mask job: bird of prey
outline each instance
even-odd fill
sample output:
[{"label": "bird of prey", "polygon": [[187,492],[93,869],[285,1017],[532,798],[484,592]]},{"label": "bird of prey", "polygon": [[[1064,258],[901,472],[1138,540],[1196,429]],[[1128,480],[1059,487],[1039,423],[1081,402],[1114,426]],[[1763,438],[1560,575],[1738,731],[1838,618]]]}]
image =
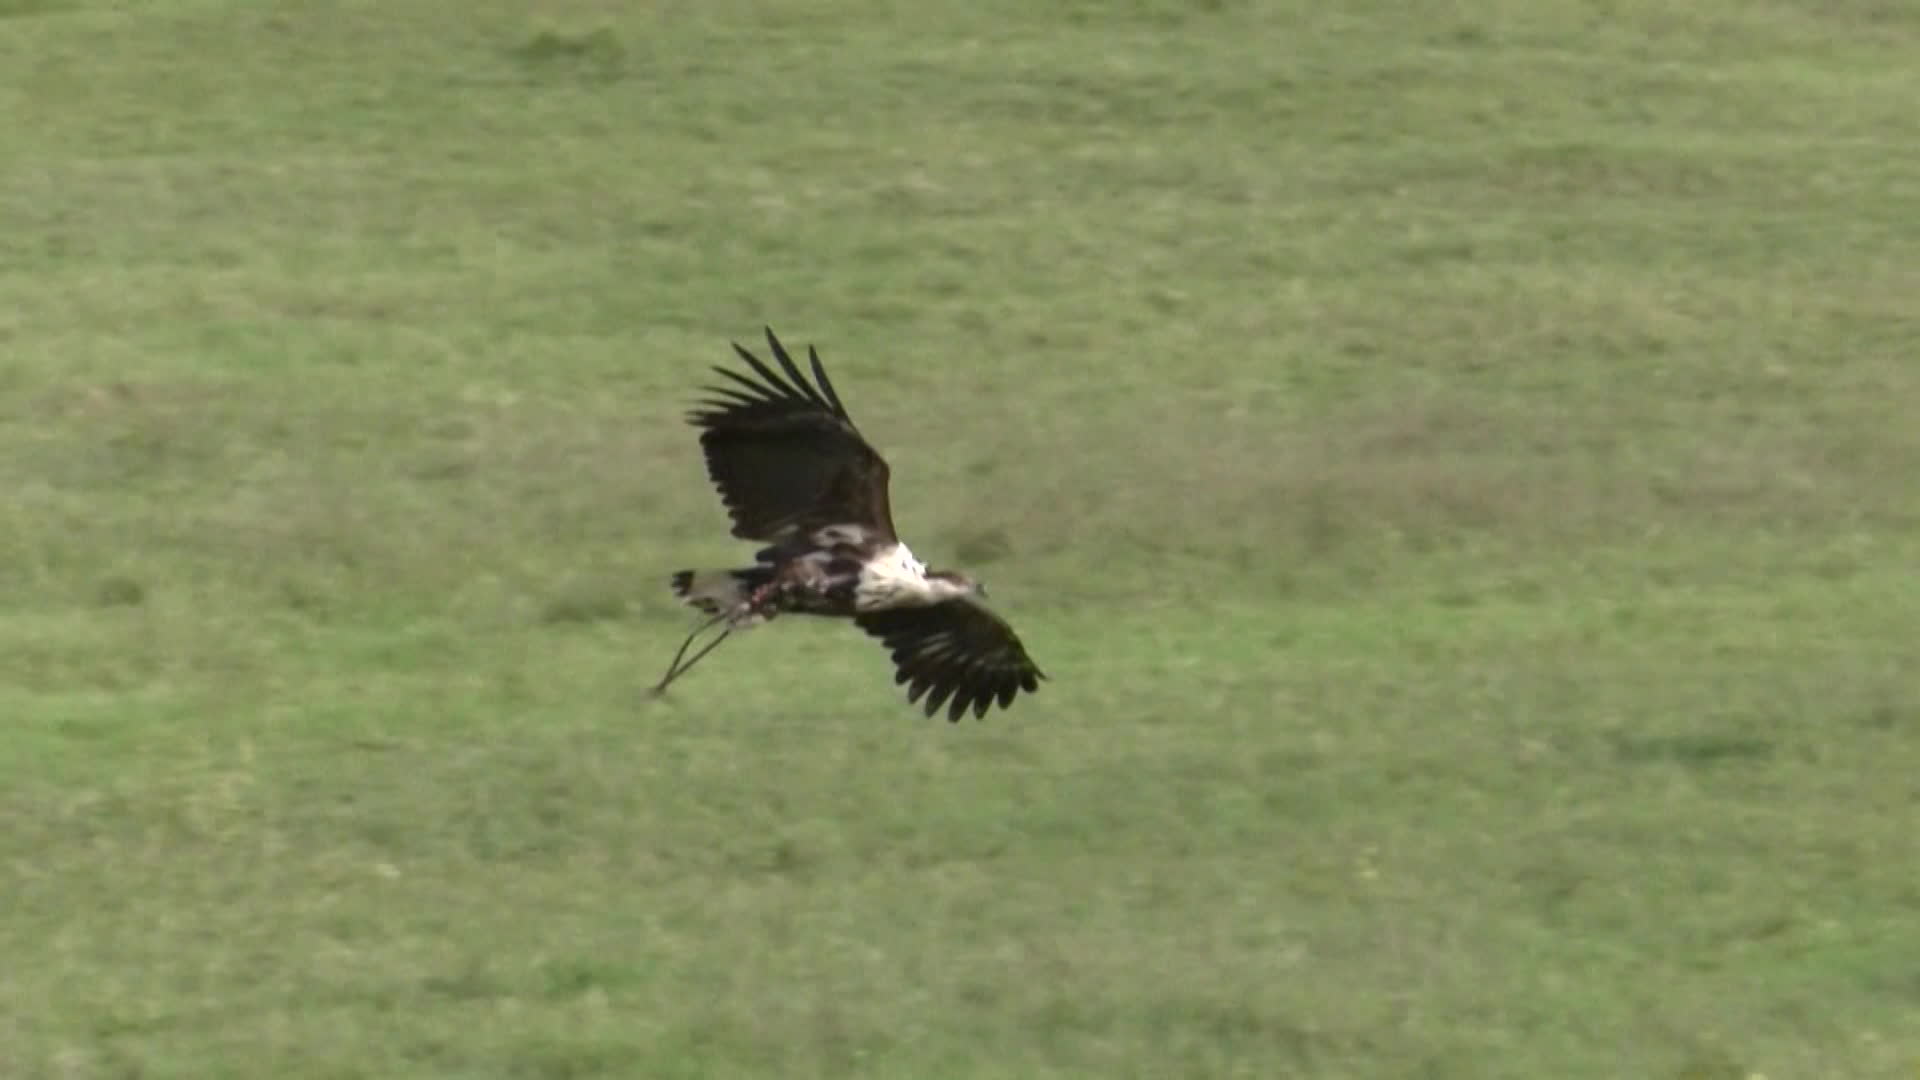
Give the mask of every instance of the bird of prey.
[{"label": "bird of prey", "polygon": [[[671,591],[681,602],[711,616],[686,639],[654,692],[658,694],[732,634],[787,613],[847,618],[890,650],[898,684],[906,684],[908,702],[921,700],[930,718],[947,704],[949,721],[958,721],[969,708],[980,719],[995,702],[1006,709],[1020,690],[1035,692],[1044,677],[1008,623],[981,603],[987,589],[965,572],[928,569],[898,537],[889,507],[889,466],[852,423],[814,348],[809,347],[811,382],[769,328],[765,335],[778,371],[735,342],[733,348],[751,373],[714,367],[730,384],[703,388],[711,395],[687,415],[699,436],[710,478],[730,515],[734,538],[763,543],[751,568],[678,572],[671,576]],[[723,626],[720,635],[682,664],[693,641],[713,626]]]}]

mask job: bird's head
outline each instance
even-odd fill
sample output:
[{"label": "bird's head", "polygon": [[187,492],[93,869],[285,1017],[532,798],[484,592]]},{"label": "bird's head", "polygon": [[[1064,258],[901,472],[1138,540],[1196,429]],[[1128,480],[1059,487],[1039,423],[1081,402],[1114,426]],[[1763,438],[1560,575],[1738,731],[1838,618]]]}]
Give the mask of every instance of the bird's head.
[{"label": "bird's head", "polygon": [[984,583],[961,571],[947,570],[929,571],[925,577],[939,591],[950,597],[977,596],[985,599],[988,594]]}]

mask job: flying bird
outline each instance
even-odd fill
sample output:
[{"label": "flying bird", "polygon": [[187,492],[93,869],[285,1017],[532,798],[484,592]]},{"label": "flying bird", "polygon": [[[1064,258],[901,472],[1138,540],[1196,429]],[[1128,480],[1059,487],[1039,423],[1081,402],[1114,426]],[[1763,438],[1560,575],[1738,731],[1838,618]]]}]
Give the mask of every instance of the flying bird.
[{"label": "flying bird", "polygon": [[[813,347],[808,348],[811,382],[769,328],[765,334],[778,371],[735,342],[732,347],[751,373],[714,367],[731,384],[704,388],[709,395],[686,418],[697,429],[708,473],[732,520],[731,536],[765,544],[747,569],[676,572],[671,578],[671,591],[681,602],[711,617],[688,636],[654,692],[656,696],[732,634],[788,613],[847,619],[886,646],[910,703],[921,699],[930,718],[945,704],[952,722],[970,709],[980,719],[995,702],[1006,709],[1020,691],[1035,692],[1044,677],[1009,624],[982,603],[988,592],[978,580],[957,570],[929,570],[899,538],[891,515],[888,464],[855,427]],[[721,634],[683,663],[688,649],[703,632],[722,625]]]}]

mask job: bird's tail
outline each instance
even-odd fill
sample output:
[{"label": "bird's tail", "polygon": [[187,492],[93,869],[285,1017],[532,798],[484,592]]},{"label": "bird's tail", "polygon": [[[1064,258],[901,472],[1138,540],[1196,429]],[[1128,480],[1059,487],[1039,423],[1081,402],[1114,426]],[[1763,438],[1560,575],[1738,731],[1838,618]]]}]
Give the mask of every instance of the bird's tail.
[{"label": "bird's tail", "polygon": [[772,581],[774,571],[766,566],[731,570],[683,570],[671,575],[671,588],[675,597],[685,604],[711,616],[740,610],[756,589]]}]

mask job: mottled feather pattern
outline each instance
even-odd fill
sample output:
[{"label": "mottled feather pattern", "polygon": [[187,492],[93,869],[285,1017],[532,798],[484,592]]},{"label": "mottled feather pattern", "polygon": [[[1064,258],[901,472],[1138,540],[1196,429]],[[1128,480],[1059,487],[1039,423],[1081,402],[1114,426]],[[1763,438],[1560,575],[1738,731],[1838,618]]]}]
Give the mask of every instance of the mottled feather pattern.
[{"label": "mottled feather pattern", "polygon": [[[727,382],[705,388],[709,395],[687,417],[698,429],[709,476],[732,520],[734,537],[762,542],[755,570],[732,571],[744,592],[718,577],[675,576],[673,585],[681,599],[712,614],[721,613],[726,596],[745,596],[755,583],[773,583],[756,612],[767,619],[784,612],[849,618],[887,647],[910,702],[922,702],[929,717],[945,707],[952,722],[970,710],[979,719],[996,703],[1005,709],[1021,691],[1035,692],[1044,676],[1007,623],[975,599],[985,591],[963,573],[931,572],[900,542],[891,517],[888,464],[854,426],[815,349],[807,350],[810,371],[803,371],[768,328],[772,365],[737,344],[732,346],[749,371],[715,368]],[[677,656],[660,688],[683,671]]]},{"label": "mottled feather pattern", "polygon": [[675,597],[685,604],[708,615],[718,615],[745,602],[753,591],[773,580],[773,571],[766,566],[738,570],[678,571],[670,578],[670,586]]}]

